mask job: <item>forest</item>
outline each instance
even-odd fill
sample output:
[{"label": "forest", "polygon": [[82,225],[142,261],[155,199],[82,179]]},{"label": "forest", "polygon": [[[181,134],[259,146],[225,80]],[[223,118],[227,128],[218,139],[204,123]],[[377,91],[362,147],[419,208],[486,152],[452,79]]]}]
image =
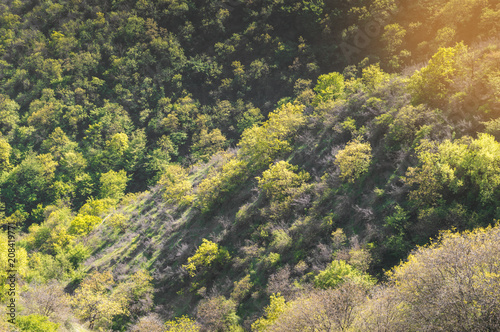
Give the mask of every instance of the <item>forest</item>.
[{"label": "forest", "polygon": [[397,331],[500,331],[500,1],[492,0],[2,0],[0,8],[0,332],[59,332],[124,331],[138,332]]}]

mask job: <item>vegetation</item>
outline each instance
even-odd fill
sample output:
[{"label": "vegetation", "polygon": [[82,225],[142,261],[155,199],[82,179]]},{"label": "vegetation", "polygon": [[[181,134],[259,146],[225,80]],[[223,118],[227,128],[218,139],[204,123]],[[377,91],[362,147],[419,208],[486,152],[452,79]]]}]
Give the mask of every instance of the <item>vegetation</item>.
[{"label": "vegetation", "polygon": [[[500,8],[495,1],[479,0],[457,1],[276,1],[95,0],[5,1],[0,6],[0,293],[1,331],[376,331],[429,330],[492,331],[500,329],[499,253],[500,185]],[[7,304],[16,302],[16,322],[6,321]]]}]

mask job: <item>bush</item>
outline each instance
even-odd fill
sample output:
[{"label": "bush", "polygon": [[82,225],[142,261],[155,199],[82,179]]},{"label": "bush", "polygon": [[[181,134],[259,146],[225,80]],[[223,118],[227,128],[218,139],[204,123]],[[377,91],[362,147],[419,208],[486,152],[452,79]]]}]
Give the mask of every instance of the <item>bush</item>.
[{"label": "bush", "polygon": [[[198,323],[194,320],[186,316],[181,316],[183,317],[178,317],[173,320],[167,321],[165,324],[165,332],[198,332],[200,331],[200,327]],[[147,330],[147,332],[152,332],[151,330]]]},{"label": "bush", "polygon": [[335,100],[344,96],[344,87],[345,89],[344,77],[341,73],[333,72],[332,73],[321,75],[319,77],[316,85],[313,90],[317,93],[313,100],[313,105],[317,105],[323,102],[331,101]]}]

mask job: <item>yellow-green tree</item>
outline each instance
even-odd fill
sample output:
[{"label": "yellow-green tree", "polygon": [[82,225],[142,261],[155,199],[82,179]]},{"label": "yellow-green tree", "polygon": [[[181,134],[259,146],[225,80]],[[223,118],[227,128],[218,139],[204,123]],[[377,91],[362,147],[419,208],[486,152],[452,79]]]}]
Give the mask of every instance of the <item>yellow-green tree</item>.
[{"label": "yellow-green tree", "polygon": [[186,265],[182,265],[189,273],[192,278],[201,271],[205,270],[215,265],[221,265],[230,260],[230,254],[225,248],[221,247],[217,244],[206,239],[202,239],[202,243],[193,256],[189,257]]},{"label": "yellow-green tree", "polygon": [[272,200],[282,201],[286,198],[293,194],[293,190],[298,188],[306,182],[311,177],[306,171],[302,171],[298,174],[294,172],[298,167],[292,165],[285,161],[279,161],[267,170],[263,172],[262,177],[257,177],[259,189],[263,190],[266,196]]},{"label": "yellow-green tree", "polygon": [[181,316],[183,317],[178,317],[173,320],[167,321],[165,324],[165,332],[199,332],[201,327],[200,326],[196,321],[192,319],[187,316]]},{"label": "yellow-green tree", "polygon": [[440,48],[438,52],[429,61],[428,65],[415,73],[410,80],[410,89],[413,94],[414,101],[418,103],[426,103],[432,106],[442,107],[445,101],[446,96],[450,93],[453,80],[453,74],[457,71],[456,63],[457,55],[466,51],[466,47],[462,44],[457,44],[457,46],[448,48]]},{"label": "yellow-green tree", "polygon": [[319,77],[316,85],[313,90],[317,93],[313,100],[313,105],[317,105],[323,102],[331,101],[344,97],[344,87],[345,89],[344,77],[341,73],[333,72],[332,73],[321,75]]},{"label": "yellow-green tree", "polygon": [[402,263],[387,274],[389,281],[385,288],[376,292],[360,309],[356,325],[359,330],[396,331],[402,327],[406,330],[417,331],[497,331],[500,327],[500,258],[500,226],[482,228],[461,233],[446,231],[430,244],[419,248]]},{"label": "yellow-green tree", "polygon": [[163,196],[166,201],[170,203],[181,203],[190,201],[192,197],[187,197],[192,188],[191,182],[188,178],[188,172],[182,166],[175,164],[171,164],[167,166],[165,171],[161,177],[159,183],[162,188],[163,192]]},{"label": "yellow-green tree", "polygon": [[117,172],[110,170],[109,172],[101,174],[100,179],[100,193],[99,191],[100,198],[105,198],[120,199],[124,194],[128,180],[127,174],[123,169]]},{"label": "yellow-green tree", "polygon": [[275,111],[269,114],[269,118],[262,126],[254,126],[244,131],[239,145],[240,149],[238,155],[244,160],[248,161],[252,169],[259,169],[267,165],[282,154],[290,150],[290,144],[288,140],[305,121],[303,114],[304,106],[289,103],[283,105]]},{"label": "yellow-green tree", "polygon": [[112,296],[109,290],[115,283],[110,270],[102,273],[95,271],[84,279],[72,298],[72,303],[75,315],[82,320],[89,323],[90,330],[98,327],[107,328],[114,316],[126,313],[125,304],[122,298],[116,298]]},{"label": "yellow-green tree", "polygon": [[350,183],[354,183],[362,174],[367,172],[371,163],[372,156],[371,153],[372,149],[369,143],[364,143],[357,140],[353,140],[347,144],[345,148],[337,153],[335,157],[335,164],[340,168],[340,178]]}]

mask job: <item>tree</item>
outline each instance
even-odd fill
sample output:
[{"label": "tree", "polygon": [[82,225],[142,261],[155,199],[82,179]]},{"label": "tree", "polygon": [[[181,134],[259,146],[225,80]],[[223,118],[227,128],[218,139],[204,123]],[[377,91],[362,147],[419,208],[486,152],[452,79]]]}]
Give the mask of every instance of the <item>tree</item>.
[{"label": "tree", "polygon": [[59,329],[59,324],[54,323],[49,321],[47,317],[42,315],[36,314],[25,316],[20,316],[16,318],[16,325],[21,331],[34,332],[57,332]]},{"label": "tree", "polygon": [[215,129],[209,132],[203,128],[199,134],[194,136],[194,142],[191,149],[192,156],[196,159],[204,162],[208,161],[211,156],[220,151],[226,146],[226,139],[221,133],[220,129]]},{"label": "tree", "polygon": [[36,284],[30,285],[29,290],[22,293],[23,302],[26,312],[30,315],[34,314],[44,316],[57,322],[64,322],[70,314],[69,296],[64,291],[64,287],[57,281],[54,279],[45,284]]},{"label": "tree", "polygon": [[[151,313],[146,316],[141,317],[136,324],[133,325],[130,331],[133,332],[147,332],[160,331],[164,331],[164,325],[162,321],[160,319],[157,314],[153,313]],[[183,329],[185,330],[180,330],[178,331],[194,332],[198,332],[196,331],[191,331],[187,329]],[[166,330],[169,331],[171,330]]]},{"label": "tree", "polygon": [[269,118],[262,126],[254,126],[244,131],[241,140],[238,144],[240,148],[238,155],[241,159],[248,161],[252,169],[259,169],[267,165],[282,154],[290,149],[290,144],[288,141],[296,131],[305,121],[303,114],[304,106],[289,103],[281,105],[276,111],[269,114]]},{"label": "tree", "polygon": [[287,303],[289,307],[264,331],[283,332],[318,331],[349,331],[352,326],[357,315],[357,308],[365,301],[366,289],[359,285],[350,283],[346,283],[335,289],[315,290],[308,292],[296,299]]},{"label": "tree", "polygon": [[127,303],[128,311],[128,316],[132,316],[132,318],[136,318],[143,314],[149,313],[153,305],[153,297],[154,289],[151,283],[153,279],[147,271],[143,270],[139,270],[133,274],[127,282],[120,283],[115,290],[115,294],[124,297]]},{"label": "tree", "polygon": [[251,325],[252,331],[261,332],[265,331],[277,321],[281,314],[285,313],[289,309],[290,305],[285,302],[285,298],[279,294],[272,294],[270,298],[270,303],[265,309],[265,317],[260,318]]},{"label": "tree", "polygon": [[188,177],[188,173],[181,165],[171,164],[167,166],[165,171],[162,175],[158,183],[162,187],[163,191],[163,196],[166,201],[170,203],[186,203],[191,199],[188,197],[186,197],[191,190],[192,186],[191,182]]},{"label": "tree", "polygon": [[110,293],[109,288],[115,284],[114,280],[110,270],[102,273],[95,271],[84,279],[72,298],[72,303],[74,310],[76,316],[84,321],[89,322],[90,330],[98,326],[106,328],[110,324],[113,317],[125,313],[125,305],[122,299],[113,297]]},{"label": "tree", "polygon": [[195,206],[200,208],[203,213],[210,211],[216,204],[220,204],[225,199],[245,181],[248,177],[247,171],[248,171],[247,162],[234,157],[225,162],[221,169],[214,169],[199,185],[197,191],[197,198],[195,202]]},{"label": "tree", "polygon": [[367,172],[370,165],[372,157],[371,153],[372,149],[369,143],[364,143],[357,140],[353,140],[347,144],[345,148],[337,153],[335,157],[335,164],[340,168],[340,178],[350,183],[354,183],[362,174]]},{"label": "tree", "polygon": [[10,167],[10,157],[12,149],[11,145],[5,140],[4,139],[0,139],[0,171],[5,171],[9,169]]},{"label": "tree", "polygon": [[495,168],[500,162],[500,144],[490,135],[481,133],[476,140],[468,137],[453,141],[446,140],[441,143],[423,141],[417,150],[419,162],[418,167],[410,167],[406,175],[406,183],[414,188],[409,195],[410,199],[418,205],[435,205],[439,199],[451,193],[460,193],[464,191],[475,193],[480,203],[485,204],[492,201],[497,194],[500,187],[500,175]]},{"label": "tree", "polygon": [[367,274],[363,273],[349,264],[342,260],[334,260],[327,268],[319,273],[314,279],[314,283],[315,287],[324,289],[331,288],[335,288],[340,285],[346,282],[356,283],[361,285],[368,286],[372,285],[376,282]]},{"label": "tree", "polygon": [[259,189],[263,190],[267,197],[273,200],[282,201],[293,194],[293,190],[304,184],[304,182],[308,180],[310,176],[306,171],[302,171],[298,174],[294,172],[298,167],[292,165],[285,161],[280,161],[275,164],[271,165],[269,169],[263,172],[262,177],[257,177]]},{"label": "tree", "polygon": [[166,332],[199,332],[200,330],[200,325],[194,320],[186,316],[181,316],[183,317],[178,317],[173,320],[169,321],[168,321],[164,324],[165,326]]},{"label": "tree", "polygon": [[[498,263],[500,256],[500,244],[498,240],[500,233],[500,225],[495,227],[479,228],[475,230],[458,233],[451,231],[442,232],[431,244],[419,248],[409,256],[407,260],[387,273],[388,283],[383,290],[376,292],[361,308],[357,327],[363,330],[375,328],[376,331],[395,331],[402,326],[408,330],[481,331],[494,331],[500,329],[500,267]],[[385,328],[380,329],[381,322]],[[385,308],[391,309],[385,312]]]},{"label": "tree", "polygon": [[344,83],[344,78],[342,74],[336,72],[332,72],[332,73],[321,75],[318,78],[317,84],[313,89],[316,94],[313,100],[313,105],[317,105],[323,102],[332,101],[343,97],[345,84]]},{"label": "tree", "polygon": [[189,273],[192,278],[201,271],[205,270],[215,265],[219,266],[227,262],[230,258],[230,254],[225,248],[221,247],[217,244],[206,239],[202,239],[202,243],[193,256],[189,257],[186,265],[182,265]]},{"label": "tree", "polygon": [[96,216],[78,214],[71,222],[70,226],[68,230],[69,234],[81,236],[87,235],[89,233],[94,229],[94,227],[101,223],[101,218]]},{"label": "tree", "polygon": [[429,61],[428,65],[415,73],[410,79],[410,88],[413,94],[414,101],[417,103],[425,103],[431,106],[439,107],[443,107],[446,99],[450,91],[453,80],[453,75],[457,69],[456,64],[457,55],[466,51],[468,49],[461,43],[454,47],[446,48],[440,48],[436,54]]},{"label": "tree", "polygon": [[109,198],[119,200],[124,194],[126,187],[128,179],[126,172],[123,169],[117,172],[110,170],[109,172],[101,174],[100,179],[100,185],[101,183],[99,194],[101,198]]},{"label": "tree", "polygon": [[231,299],[227,299],[223,296],[218,296],[210,298],[200,301],[200,302],[197,308],[197,316],[207,330],[212,331],[221,331],[219,332],[230,331],[230,327],[237,325],[236,306],[238,305]]},{"label": "tree", "polygon": [[18,126],[19,120],[19,116],[18,112],[20,108],[19,104],[9,98],[9,96],[0,93],[0,132],[6,134],[10,132]]}]

